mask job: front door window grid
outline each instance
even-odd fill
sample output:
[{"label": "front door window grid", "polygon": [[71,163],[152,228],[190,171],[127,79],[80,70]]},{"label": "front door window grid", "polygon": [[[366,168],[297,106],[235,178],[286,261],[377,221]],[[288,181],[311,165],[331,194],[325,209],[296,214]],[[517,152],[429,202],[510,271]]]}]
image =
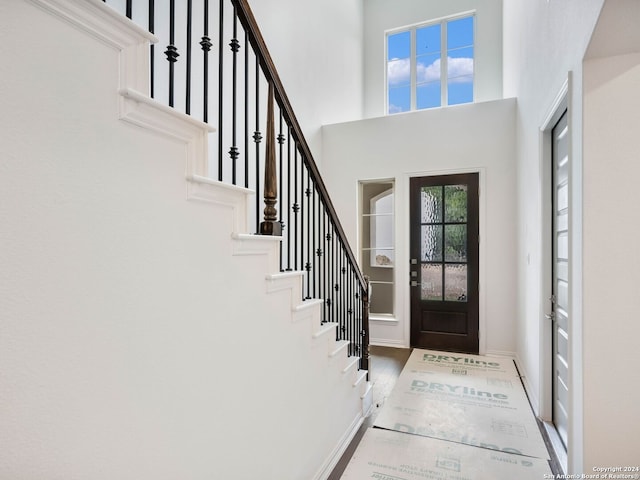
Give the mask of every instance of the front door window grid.
[{"label": "front door window grid", "polygon": [[467,189],[466,185],[422,186],[421,193],[421,281],[421,296],[423,300],[444,301],[467,301]]}]

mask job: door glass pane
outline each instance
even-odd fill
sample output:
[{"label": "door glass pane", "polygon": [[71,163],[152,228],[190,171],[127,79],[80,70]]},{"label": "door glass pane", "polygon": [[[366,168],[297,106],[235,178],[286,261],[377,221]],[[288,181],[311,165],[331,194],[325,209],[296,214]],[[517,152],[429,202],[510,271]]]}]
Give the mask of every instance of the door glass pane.
[{"label": "door glass pane", "polygon": [[460,222],[467,222],[467,185],[449,185],[444,187],[445,195],[445,222],[449,223]]},{"label": "door glass pane", "polygon": [[422,254],[421,257],[422,261],[433,262],[437,262],[442,261],[442,225],[423,225],[421,233],[421,250]]},{"label": "door glass pane", "polygon": [[438,186],[434,186],[430,187],[423,187],[421,190],[421,223],[438,223],[442,222],[442,187]]},{"label": "door glass pane", "polygon": [[447,264],[445,267],[445,290],[444,299],[447,301],[456,301],[467,302],[467,264]]},{"label": "door glass pane", "polygon": [[445,225],[445,262],[467,262],[467,228],[466,224],[457,224],[455,225]]},{"label": "door glass pane", "polygon": [[422,300],[442,300],[442,264],[422,264],[421,287],[421,296]]}]

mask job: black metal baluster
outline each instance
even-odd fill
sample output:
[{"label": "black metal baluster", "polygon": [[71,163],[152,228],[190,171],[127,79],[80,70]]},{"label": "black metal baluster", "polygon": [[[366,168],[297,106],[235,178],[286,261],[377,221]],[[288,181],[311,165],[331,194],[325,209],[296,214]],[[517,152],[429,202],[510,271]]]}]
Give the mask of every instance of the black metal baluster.
[{"label": "black metal baluster", "polygon": [[[322,280],[324,273],[324,258],[325,252],[323,248],[323,227],[322,206],[322,202],[320,196],[318,196],[318,257],[318,298],[323,299],[325,298],[323,288]],[[323,321],[326,321],[326,313],[325,308],[322,308],[322,315]]]},{"label": "black metal baluster", "polygon": [[338,269],[336,272],[336,301],[338,302],[338,306],[336,312],[338,316],[338,323],[340,323],[340,327],[341,337],[344,341],[346,330],[344,327],[344,303],[342,293],[342,249],[339,241],[337,245],[338,251]]},{"label": "black metal baluster", "polygon": [[[155,45],[151,43],[150,48],[150,97],[154,99],[155,72],[154,68],[155,62]],[[154,0],[149,0],[148,5],[148,24],[149,32],[153,34],[155,29],[155,7]]]},{"label": "black metal baluster", "polygon": [[218,131],[218,180],[223,181],[223,112],[224,108],[223,103],[223,91],[224,53],[224,49],[223,45],[224,41],[224,2],[221,0],[219,2],[219,25],[218,64],[218,123],[217,127]]},{"label": "black metal baluster", "polygon": [[245,140],[244,157],[245,161],[244,166],[245,180],[244,184],[245,188],[249,188],[249,90],[249,47],[247,31],[245,29],[244,42],[245,46],[244,69],[244,83],[245,87],[244,102],[245,107],[244,110],[244,124]]},{"label": "black metal baluster", "polygon": [[294,202],[291,208],[294,214],[295,228],[293,236],[293,246],[294,270],[298,272],[298,245],[299,217],[298,215],[300,207],[298,203],[298,151],[297,146],[294,141],[294,174],[293,178],[294,190]]},{"label": "black metal baluster", "polygon": [[[287,191],[287,205],[291,204],[291,188],[292,190],[291,181],[291,130],[289,127],[287,130],[287,182],[288,186]],[[287,267],[286,271],[291,271],[291,237],[292,233],[291,212],[291,208],[287,208],[287,222],[288,226],[287,231]],[[283,205],[285,204],[283,200]]]},{"label": "black metal baluster", "polygon": [[[305,185],[305,170],[304,161],[301,155],[300,176],[300,219],[301,223],[300,236],[300,263],[301,267],[308,277],[308,271],[307,266],[304,259],[304,254],[305,250],[304,246],[305,242],[305,198],[306,194]],[[308,290],[307,288],[306,293],[304,298],[308,298]]]},{"label": "black metal baluster", "polygon": [[335,321],[332,313],[333,311],[333,293],[332,272],[333,268],[332,261],[332,247],[331,224],[327,217],[326,222],[327,232],[325,237],[326,239],[326,253],[325,257],[326,267],[326,295],[327,317],[328,321],[333,322]]},{"label": "black metal baluster", "polygon": [[175,45],[175,0],[170,0],[170,43],[167,47],[165,54],[169,63],[169,106],[174,107],[174,65],[179,55],[177,48]]},{"label": "black metal baluster", "polygon": [[209,79],[209,60],[208,55],[212,45],[209,35],[209,0],[204,0],[204,13],[203,26],[204,32],[200,42],[201,47],[203,51],[203,120],[206,124],[208,121],[208,101]]},{"label": "black metal baluster", "polygon": [[353,331],[354,330],[353,325],[352,293],[351,272],[349,263],[347,262],[346,280],[347,286],[347,303],[346,307],[347,307],[348,330],[349,338],[352,348],[351,355],[355,355],[355,347]]},{"label": "black metal baluster", "polygon": [[349,284],[349,277],[347,267],[349,263],[345,254],[344,260],[344,264],[342,268],[342,276],[344,283],[344,314],[345,322],[347,329],[347,340],[349,340],[349,356],[353,356],[353,338],[351,335],[351,311],[349,307],[349,296],[351,292],[351,287]]},{"label": "black metal baluster", "polygon": [[192,9],[192,0],[187,0],[187,29],[186,33],[187,39],[186,62],[186,80],[185,103],[185,113],[189,115],[190,114],[191,100],[191,64],[192,42],[192,18],[193,14]]},{"label": "black metal baluster", "polygon": [[342,254],[344,261],[342,265],[342,282],[344,286],[342,290],[344,310],[344,317],[345,325],[347,328],[347,340],[349,340],[349,356],[353,355],[353,340],[351,336],[351,319],[349,313],[349,280],[347,276],[347,266],[349,265],[349,261],[347,257],[347,253],[343,244],[342,249]]},{"label": "black metal baluster", "polygon": [[232,135],[232,145],[229,152],[228,151],[232,164],[232,184],[236,186],[237,166],[237,159],[239,155],[239,151],[237,145],[237,54],[240,48],[240,44],[237,38],[237,22],[238,22],[235,5],[233,11],[233,36],[229,45],[232,52]]},{"label": "black metal baluster", "polygon": [[311,282],[312,258],[313,254],[311,250],[311,224],[312,218],[311,216],[312,212],[311,207],[312,199],[310,198],[312,193],[310,173],[307,168],[307,186],[305,191],[305,195],[307,198],[307,230],[306,234],[307,254],[307,261],[305,265],[305,268],[307,272],[307,298],[311,298]]},{"label": "black metal baluster", "polygon": [[339,317],[337,312],[338,296],[338,285],[336,280],[337,260],[337,255],[336,240],[333,223],[331,223],[331,232],[332,236],[331,245],[332,254],[331,269],[332,313],[332,318],[334,322],[339,322]]},{"label": "black metal baluster", "polygon": [[364,332],[362,314],[362,310],[363,294],[360,283],[355,279],[356,293],[356,304],[357,322],[359,335],[358,336],[359,345],[360,365],[360,369],[364,369],[363,358],[364,360]]},{"label": "black metal baluster", "polygon": [[353,349],[351,345],[351,336],[349,330],[349,317],[347,303],[349,291],[349,287],[347,284],[347,257],[344,250],[344,245],[340,241],[340,245],[342,265],[340,268],[340,293],[342,297],[342,318],[345,338],[349,341],[349,355],[352,355]]},{"label": "black metal baluster", "polygon": [[350,269],[350,280],[352,292],[351,297],[351,312],[353,326],[354,344],[355,354],[359,356],[359,345],[360,331],[358,327],[358,318],[356,308],[356,296],[355,273],[352,266]]},{"label": "black metal baluster", "polygon": [[127,0],[126,3],[126,14],[127,18],[131,19],[132,17],[132,0]]},{"label": "black metal baluster", "polygon": [[329,300],[331,292],[329,282],[329,227],[326,206],[323,201],[323,229],[324,237],[323,235],[324,250],[325,250],[323,262],[324,262],[324,283],[323,285],[325,301],[325,316],[328,322],[330,320],[330,304],[326,304]]},{"label": "black metal baluster", "polygon": [[[279,189],[280,195],[278,208],[279,214],[279,220],[283,229],[289,227],[289,225],[284,225],[283,220],[283,210],[282,206],[287,204],[284,202],[285,194],[283,187],[283,146],[285,139],[283,132],[283,116],[282,111],[279,107],[279,131],[277,139],[279,146]],[[283,243],[281,240],[280,245],[280,271],[284,271]]]},{"label": "black metal baluster", "polygon": [[260,226],[260,185],[260,148],[259,148],[262,138],[260,130],[260,111],[259,107],[260,101],[260,72],[259,59],[256,55],[255,70],[255,87],[256,91],[255,102],[255,128],[253,138],[255,145],[255,178],[256,186],[255,190],[256,210],[256,232],[259,232]]},{"label": "black metal baluster", "polygon": [[312,196],[311,212],[312,214],[310,218],[312,222],[311,240],[312,244],[311,250],[312,266],[312,286],[313,298],[317,298],[316,295],[316,277],[317,267],[316,234],[316,200],[315,183],[311,183],[311,198]]}]

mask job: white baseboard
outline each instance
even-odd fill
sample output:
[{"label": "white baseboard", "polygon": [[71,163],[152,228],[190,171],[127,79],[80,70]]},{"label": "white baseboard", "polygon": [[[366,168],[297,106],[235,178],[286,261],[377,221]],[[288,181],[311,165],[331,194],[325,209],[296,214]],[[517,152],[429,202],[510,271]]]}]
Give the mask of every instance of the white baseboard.
[{"label": "white baseboard", "polygon": [[402,340],[377,339],[372,338],[369,343],[374,346],[390,347],[397,348],[409,348],[409,346],[405,344]]},{"label": "white baseboard", "polygon": [[355,436],[364,421],[364,418],[361,412],[360,412],[349,427],[332,452],[325,461],[312,480],[326,480],[330,475]]},{"label": "white baseboard", "polygon": [[540,406],[538,397],[533,388],[529,380],[529,377],[522,363],[517,354],[514,354],[514,359],[526,392],[532,407],[534,413],[536,417],[540,417]]},{"label": "white baseboard", "polygon": [[502,357],[506,357],[515,358],[517,353],[509,351],[493,350],[487,350],[485,354],[488,356]]},{"label": "white baseboard", "polygon": [[567,472],[567,458],[567,452],[554,425],[548,422],[543,422],[544,428],[548,436],[555,454],[562,469],[563,474]]}]

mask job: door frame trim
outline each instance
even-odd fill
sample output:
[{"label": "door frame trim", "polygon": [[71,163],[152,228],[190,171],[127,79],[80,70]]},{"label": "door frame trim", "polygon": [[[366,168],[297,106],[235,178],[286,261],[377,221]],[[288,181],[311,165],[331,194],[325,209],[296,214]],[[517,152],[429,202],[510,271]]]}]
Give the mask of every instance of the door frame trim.
[{"label": "door frame trim", "polygon": [[[398,202],[402,202],[403,207],[395,210],[402,213],[399,219],[399,226],[405,234],[402,249],[409,254],[411,236],[407,233],[410,229],[410,179],[416,177],[425,177],[458,174],[478,173],[478,179],[479,199],[478,203],[479,217],[479,265],[478,280],[479,294],[478,298],[479,304],[478,318],[479,338],[479,354],[484,356],[487,352],[486,345],[486,317],[485,280],[485,266],[486,256],[485,252],[486,224],[486,208],[485,193],[486,170],[483,166],[466,168],[435,170],[429,170],[413,172],[407,172],[403,174],[401,185],[397,185],[396,196]],[[398,270],[396,274],[398,279],[408,279],[403,289],[402,308],[404,314],[404,341],[406,345],[410,345],[411,310],[411,291],[408,280],[410,278],[409,255],[407,255],[405,262],[398,262]]]},{"label": "door frame trim", "polygon": [[[548,112],[539,129],[539,171],[541,182],[540,188],[541,216],[540,240],[541,250],[540,261],[539,336],[540,340],[539,357],[540,380],[537,395],[537,412],[552,440],[552,446],[564,471],[567,472],[567,454],[552,422],[553,408],[553,324],[543,316],[551,310],[553,248],[552,231],[553,214],[552,209],[552,142],[552,130],[565,111],[569,112],[567,117],[569,140],[568,150],[570,161],[574,160],[571,138],[573,137],[571,116],[572,72],[568,72],[567,77],[550,106]],[[574,179],[572,175],[572,166],[570,162],[569,172],[569,260],[573,259],[571,252],[572,223],[572,192]],[[572,288],[572,266],[569,270],[569,286],[568,305],[570,318],[569,324],[573,321]],[[571,368],[569,374],[569,404],[572,404],[571,398],[574,386]],[[569,359],[572,359],[572,329],[569,325]],[[571,431],[572,415],[568,420]]]}]

